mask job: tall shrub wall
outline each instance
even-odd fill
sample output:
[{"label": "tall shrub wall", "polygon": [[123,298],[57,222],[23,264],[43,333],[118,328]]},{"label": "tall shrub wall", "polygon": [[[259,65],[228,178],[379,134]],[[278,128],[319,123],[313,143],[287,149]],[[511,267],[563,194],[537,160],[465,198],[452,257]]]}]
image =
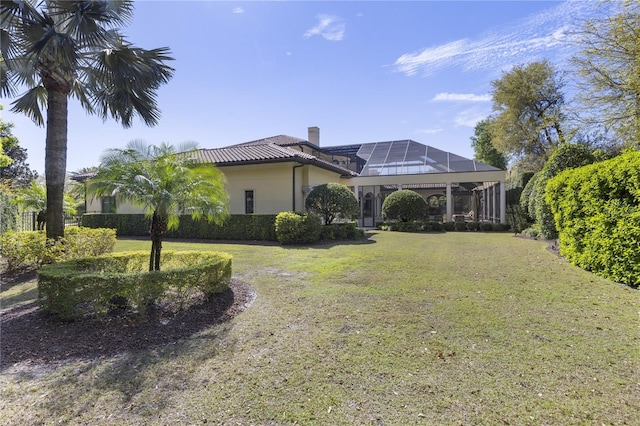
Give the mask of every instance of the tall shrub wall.
[{"label": "tall shrub wall", "polygon": [[[180,223],[178,229],[167,232],[166,236],[170,238],[199,239],[251,240],[260,240],[277,241],[275,230],[275,215],[232,215],[228,217],[224,225],[220,226],[210,223],[205,220],[194,220],[188,215],[180,216]],[[118,236],[149,236],[150,219],[143,214],[85,214],[82,218],[82,226],[90,227],[115,228]]]},{"label": "tall shrub wall", "polygon": [[545,196],[553,214],[556,226],[559,232],[561,254],[576,265],[613,280],[637,287],[640,283],[640,151],[626,153],[609,160],[566,171],[551,179],[546,186]]},{"label": "tall shrub wall", "polygon": [[0,235],[5,233],[9,231],[13,231],[17,230],[18,206],[12,203],[12,197],[8,194],[0,192]]}]

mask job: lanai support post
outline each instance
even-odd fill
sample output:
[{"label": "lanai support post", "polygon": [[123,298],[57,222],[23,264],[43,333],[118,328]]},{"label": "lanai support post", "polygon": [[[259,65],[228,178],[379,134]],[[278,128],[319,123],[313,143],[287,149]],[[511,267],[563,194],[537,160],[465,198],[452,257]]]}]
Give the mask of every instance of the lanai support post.
[{"label": "lanai support post", "polygon": [[492,187],[492,210],[491,214],[492,218],[492,222],[496,223],[496,218],[497,208],[496,210],[497,204],[497,199],[496,184],[495,181]]},{"label": "lanai support post", "polygon": [[452,220],[452,189],[452,185],[449,181],[446,184],[446,220],[444,221],[448,222]]},{"label": "lanai support post", "polygon": [[500,223],[505,224],[506,222],[506,182],[504,181],[500,181],[500,200],[499,198],[500,204]]}]

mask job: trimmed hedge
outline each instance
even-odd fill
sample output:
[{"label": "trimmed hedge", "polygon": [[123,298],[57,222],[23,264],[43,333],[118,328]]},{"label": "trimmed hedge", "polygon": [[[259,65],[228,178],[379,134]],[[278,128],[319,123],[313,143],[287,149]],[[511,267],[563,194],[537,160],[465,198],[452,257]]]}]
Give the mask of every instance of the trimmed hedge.
[{"label": "trimmed hedge", "polygon": [[[189,215],[182,215],[180,219],[179,228],[166,232],[166,237],[172,238],[199,239],[246,240],[258,240],[277,241],[275,230],[275,221],[276,215],[232,215],[228,217],[224,224],[220,226],[203,220],[195,220]],[[89,227],[106,227],[115,228],[118,236],[149,236],[150,220],[143,214],[85,214],[82,218],[82,225]]]},{"label": "trimmed hedge", "polygon": [[18,206],[12,202],[13,198],[12,196],[3,192],[0,192],[0,235],[5,233],[9,231],[16,231],[18,223]]},{"label": "trimmed hedge", "polygon": [[322,226],[320,237],[321,240],[355,240],[365,236],[365,232],[357,227],[357,223],[353,222],[347,222],[345,223],[337,223]]},{"label": "trimmed hedge", "polygon": [[548,182],[546,188],[546,201],[550,207],[559,233],[560,245],[560,253],[573,264],[607,278],[636,287],[640,284],[640,152],[634,150],[609,160],[563,172]]},{"label": "trimmed hedge", "polygon": [[302,244],[315,242],[320,239],[322,227],[319,217],[314,214],[308,213],[282,212],[277,215],[275,223],[276,229],[276,233],[278,241],[283,244]]},{"label": "trimmed hedge", "polygon": [[398,190],[393,192],[384,199],[382,206],[382,215],[385,220],[397,220],[403,222],[409,222],[423,219],[427,211],[427,203],[417,192],[410,190]]},{"label": "trimmed hedge", "polygon": [[177,303],[181,309],[196,291],[208,297],[228,289],[232,271],[232,257],[227,253],[186,251],[180,252],[166,251],[162,253],[162,263],[164,270],[147,272],[149,252],[122,252],[94,257],[81,258],[44,266],[38,272],[39,301],[44,310],[66,320],[89,313],[99,318],[115,306],[113,300],[126,300],[126,306],[136,310],[140,316],[144,316],[147,306],[162,297]]},{"label": "trimmed hedge", "polygon": [[438,221],[429,222],[413,221],[415,222],[386,222],[378,223],[378,229],[385,231],[414,232],[439,232],[443,231],[450,232],[482,231],[489,232],[500,232],[507,231],[511,228],[511,224],[506,224],[486,222],[461,222],[451,221],[443,223]]},{"label": "trimmed hedge", "polygon": [[65,231],[65,238],[57,240],[47,240],[45,231],[38,231],[8,232],[0,237],[0,251],[7,262],[8,271],[14,271],[38,267],[45,264],[67,259],[72,259],[81,257],[101,255],[112,251],[116,241],[115,230],[102,228],[94,229],[79,227],[67,227]]}]

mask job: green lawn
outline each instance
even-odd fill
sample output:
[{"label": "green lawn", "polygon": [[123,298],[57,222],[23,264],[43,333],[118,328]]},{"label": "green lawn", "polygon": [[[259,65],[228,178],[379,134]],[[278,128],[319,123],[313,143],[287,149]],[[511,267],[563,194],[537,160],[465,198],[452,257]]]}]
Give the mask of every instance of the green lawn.
[{"label": "green lawn", "polygon": [[[502,234],[467,233],[413,234],[378,232],[368,242],[308,247],[283,247],[275,245],[164,243],[164,249],[222,250],[234,256],[234,276],[256,288],[257,298],[251,307],[233,320],[166,347],[89,362],[52,366],[24,365],[5,370],[0,377],[0,423],[14,425],[35,423],[100,424],[349,425],[461,424],[466,425],[640,425],[640,294],[634,290],[584,272],[546,250],[546,244]],[[150,242],[127,240],[117,242],[116,250],[150,249]],[[27,284],[19,293],[35,295]],[[1,294],[23,301],[27,297]]]}]

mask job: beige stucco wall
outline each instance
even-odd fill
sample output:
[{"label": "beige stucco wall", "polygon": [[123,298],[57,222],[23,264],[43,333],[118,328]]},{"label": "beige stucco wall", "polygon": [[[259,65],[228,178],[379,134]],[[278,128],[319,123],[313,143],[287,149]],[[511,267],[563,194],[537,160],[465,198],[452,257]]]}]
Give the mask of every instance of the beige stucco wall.
[{"label": "beige stucco wall", "polygon": [[[127,214],[144,213],[144,209],[142,207],[138,207],[126,202],[117,202],[116,205],[117,213],[122,214]],[[87,200],[87,213],[101,213],[101,203],[100,198],[91,198]]]},{"label": "beige stucco wall", "polygon": [[[244,194],[246,190],[254,190],[255,214],[275,214],[285,211],[291,211],[293,207],[293,180],[294,166],[300,166],[298,163],[290,162],[285,163],[265,164],[238,166],[228,166],[219,168],[227,177],[227,188],[230,198],[230,210],[232,214],[245,214]],[[337,173],[329,171],[310,165],[303,165],[295,168],[295,211],[304,211],[304,188],[330,182],[338,182],[340,177]]]}]

